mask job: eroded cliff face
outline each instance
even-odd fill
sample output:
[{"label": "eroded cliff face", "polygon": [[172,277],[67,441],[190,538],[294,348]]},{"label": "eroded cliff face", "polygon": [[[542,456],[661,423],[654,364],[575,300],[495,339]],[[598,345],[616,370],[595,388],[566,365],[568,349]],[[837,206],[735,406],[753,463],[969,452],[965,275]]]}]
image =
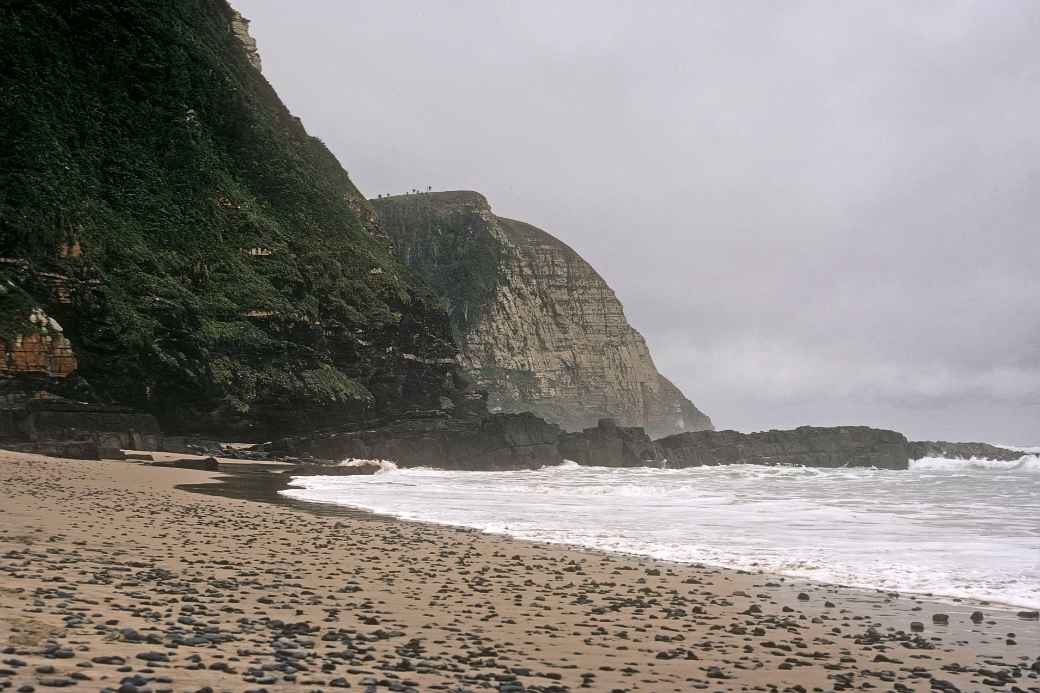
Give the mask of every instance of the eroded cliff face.
[{"label": "eroded cliff face", "polygon": [[249,30],[250,21],[242,15],[236,10],[232,10],[232,17],[230,26],[233,34],[241,43],[247,54],[249,61],[258,71],[262,71],[262,63],[256,40],[252,36]]},{"label": "eroded cliff face", "polygon": [[532,412],[572,432],[596,425],[600,418],[610,417],[623,426],[643,426],[652,437],[713,428],[710,420],[657,371],[644,338],[627,323],[621,302],[600,275],[572,249],[546,232],[528,224],[496,216],[483,196],[472,191],[416,194],[373,200],[382,226],[394,242],[399,256],[445,299],[461,348],[460,362],[482,388],[487,388],[491,411]]}]

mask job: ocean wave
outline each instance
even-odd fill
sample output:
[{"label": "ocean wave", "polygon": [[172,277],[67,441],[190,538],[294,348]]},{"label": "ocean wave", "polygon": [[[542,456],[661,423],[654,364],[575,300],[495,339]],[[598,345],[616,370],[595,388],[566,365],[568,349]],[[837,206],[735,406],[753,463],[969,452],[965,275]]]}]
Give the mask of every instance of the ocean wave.
[{"label": "ocean wave", "polygon": [[1003,461],[978,458],[960,459],[929,457],[911,461],[910,468],[915,471],[939,471],[952,472],[963,471],[986,472],[1010,472],[1034,474],[1040,474],[1040,455],[1026,454],[1017,460]]},{"label": "ocean wave", "polygon": [[548,466],[541,468],[547,470],[556,470],[561,471],[581,469],[583,466],[572,460],[564,459],[560,464]]},{"label": "ocean wave", "polygon": [[283,494],[303,500],[339,504],[407,520],[466,527],[521,539],[580,546],[675,561],[771,572],[854,586],[994,601],[1034,608],[1040,605],[1040,537],[1035,520],[1040,514],[1040,455],[1026,455],[1014,462],[928,458],[914,462],[911,471],[852,468],[830,469],[736,465],[667,470],[590,467],[570,463],[526,471],[473,472],[391,467],[377,475],[298,477]]}]

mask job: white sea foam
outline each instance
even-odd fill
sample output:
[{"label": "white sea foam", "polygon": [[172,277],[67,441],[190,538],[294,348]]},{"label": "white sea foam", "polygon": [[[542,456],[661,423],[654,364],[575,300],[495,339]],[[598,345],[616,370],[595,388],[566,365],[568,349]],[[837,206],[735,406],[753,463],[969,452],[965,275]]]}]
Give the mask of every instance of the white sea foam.
[{"label": "white sea foam", "polygon": [[380,468],[375,474],[380,474],[399,470],[395,462],[389,460],[354,458],[349,458],[342,461],[336,466],[343,467],[363,467],[372,465],[376,465]]},{"label": "white sea foam", "polygon": [[1033,454],[1027,454],[1016,460],[1006,461],[977,458],[965,459],[955,459],[926,457],[911,462],[911,468],[917,470],[940,470],[953,472],[960,471],[1015,471],[1023,473],[1029,473],[1040,474],[1040,456]]},{"label": "white sea foam", "polygon": [[469,527],[523,539],[575,545],[677,561],[780,573],[833,583],[1040,607],[1040,457],[1028,454],[1016,462],[927,458],[915,462],[909,471],[748,466],[700,467],[680,470],[585,467],[570,463],[524,472],[456,472],[428,469],[386,470],[374,476],[300,477],[284,494],[304,500],[342,504],[405,519]]}]

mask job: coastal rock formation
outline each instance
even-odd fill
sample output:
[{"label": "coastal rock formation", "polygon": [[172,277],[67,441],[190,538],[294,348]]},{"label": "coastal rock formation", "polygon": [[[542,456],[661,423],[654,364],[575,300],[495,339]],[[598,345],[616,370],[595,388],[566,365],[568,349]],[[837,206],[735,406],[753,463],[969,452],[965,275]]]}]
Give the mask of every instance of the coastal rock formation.
[{"label": "coastal rock formation", "polygon": [[[126,405],[152,413],[170,433],[261,437],[454,406],[464,388],[449,320],[438,300],[395,258],[372,210],[333,155],[287,109],[264,77],[245,20],[223,0],[193,0],[187,3],[130,3],[114,12],[108,3],[19,2],[4,8],[0,31],[5,60],[0,76],[0,160],[4,161],[0,204],[0,363],[8,370],[38,369],[57,376],[72,374],[89,385],[96,402]],[[24,331],[33,315],[45,315],[46,329]]]},{"label": "coastal rock formation", "polygon": [[281,439],[265,449],[274,456],[337,461],[353,458],[390,460],[402,467],[426,467],[480,471],[532,469],[569,460],[584,466],[617,467],[657,467],[678,468],[707,465],[748,464],[823,467],[874,467],[888,469],[909,469],[909,445],[903,435],[893,431],[853,426],[823,428],[809,427],[744,434],[734,431],[708,431],[683,433],[652,441],[641,427],[624,427],[607,418],[580,432],[566,433],[531,414],[496,414],[483,418],[458,419],[442,417],[402,420],[364,431],[328,433]]},{"label": "coastal rock formation", "polygon": [[567,433],[562,435],[558,447],[561,458],[584,465],[615,467],[656,466],[663,464],[660,449],[650,438],[643,428],[635,427],[619,427],[612,419],[603,419],[594,427],[588,428],[579,433]]},{"label": "coastal rock formation", "polygon": [[557,448],[560,432],[558,427],[530,414],[495,414],[482,419],[459,419],[431,418],[399,421],[378,429],[285,439],[274,444],[271,451],[296,456],[307,456],[329,460],[342,460],[350,458],[391,460],[401,467],[425,466],[446,469],[485,471],[515,469],[533,469],[561,462]]},{"label": "coastal rock formation", "polygon": [[942,441],[914,441],[909,444],[909,454],[911,459],[919,459],[927,457],[934,457],[954,459],[980,459],[1004,461],[1014,461],[1019,459],[1023,456],[1022,452],[996,446],[990,444],[973,442],[961,443]]},{"label": "coastal rock formation", "polygon": [[712,428],[711,421],[656,369],[644,338],[627,323],[620,301],[599,274],[572,249],[548,233],[526,223],[495,216],[482,194],[461,191],[405,195],[372,200],[382,227],[391,238],[401,259],[444,298],[461,348],[460,362],[479,386],[488,390],[491,411],[535,413],[571,432],[594,426],[600,418],[613,418],[622,426],[640,426],[653,437]]},{"label": "coastal rock formation", "polygon": [[908,440],[898,432],[859,426],[823,427],[805,427],[789,430],[774,430],[746,434],[728,430],[685,433],[667,437],[656,441],[670,468],[706,465],[735,464],[797,465],[819,467],[875,467],[887,469],[907,469],[910,457]]},{"label": "coastal rock formation", "polygon": [[45,399],[30,401],[25,408],[25,415],[18,425],[28,439],[35,441],[68,441],[92,439],[103,449],[123,449],[156,450],[162,449],[162,435],[155,417],[129,408],[111,405],[91,404],[58,399]]}]

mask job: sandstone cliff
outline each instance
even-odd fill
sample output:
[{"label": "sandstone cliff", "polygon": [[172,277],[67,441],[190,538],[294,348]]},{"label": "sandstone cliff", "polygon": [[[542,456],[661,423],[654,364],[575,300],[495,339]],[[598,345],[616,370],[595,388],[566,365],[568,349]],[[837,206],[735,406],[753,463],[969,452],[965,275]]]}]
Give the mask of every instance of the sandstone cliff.
[{"label": "sandstone cliff", "polygon": [[461,348],[460,362],[480,387],[488,389],[491,411],[532,412],[573,432],[595,425],[600,418],[613,418],[622,426],[641,426],[653,437],[712,428],[711,421],[657,371],[644,338],[627,323],[621,303],[602,277],[572,249],[543,230],[525,223],[496,216],[482,194],[462,191],[406,195],[372,200],[382,227],[393,240],[400,258],[444,298]]}]

